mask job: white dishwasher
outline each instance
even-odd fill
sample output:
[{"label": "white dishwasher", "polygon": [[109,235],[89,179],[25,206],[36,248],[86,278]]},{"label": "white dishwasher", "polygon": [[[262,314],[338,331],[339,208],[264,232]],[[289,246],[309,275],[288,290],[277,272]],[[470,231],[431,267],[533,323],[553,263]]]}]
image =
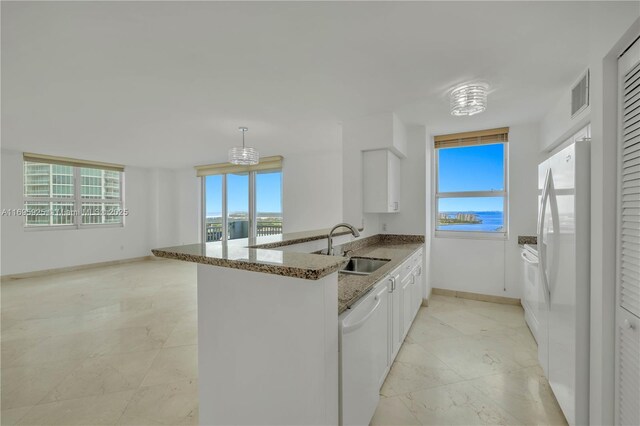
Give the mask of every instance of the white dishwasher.
[{"label": "white dishwasher", "polygon": [[536,245],[525,244],[521,251],[521,257],[524,263],[524,277],[523,300],[523,306],[525,313],[525,320],[537,342],[538,340],[538,331],[540,316],[540,310],[545,301],[540,299],[542,295],[540,289],[538,267],[538,253]]},{"label": "white dishwasher", "polygon": [[368,425],[374,413],[379,401],[379,390],[388,366],[388,332],[389,296],[386,278],[378,284],[365,296],[339,317],[340,329],[340,417],[342,425]]}]

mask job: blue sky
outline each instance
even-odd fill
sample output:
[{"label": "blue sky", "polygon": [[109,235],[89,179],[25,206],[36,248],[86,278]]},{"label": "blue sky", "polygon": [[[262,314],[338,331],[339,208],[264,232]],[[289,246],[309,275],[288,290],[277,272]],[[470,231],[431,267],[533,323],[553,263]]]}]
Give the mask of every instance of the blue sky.
[{"label": "blue sky", "polygon": [[[281,212],[281,181],[282,175],[279,173],[258,173],[256,176],[256,198],[258,212]],[[247,211],[248,207],[248,175],[228,175],[227,179],[228,189],[227,193],[228,201],[228,212]],[[222,175],[206,176],[206,208],[207,216],[220,214],[222,207]]]},{"label": "blue sky", "polygon": [[[476,191],[502,190],[504,186],[503,162],[504,158],[504,146],[500,144],[456,148],[438,149],[439,160],[439,192]],[[281,193],[282,177],[281,173],[258,173],[256,177],[257,212],[281,212]],[[479,198],[448,198],[440,200],[439,211],[443,212],[458,211],[503,211],[503,201],[501,197],[481,197]],[[248,211],[248,175],[228,175],[228,212]],[[222,176],[216,175],[206,177],[206,211],[208,216],[220,214],[222,207]]]},{"label": "blue sky", "polygon": [[[477,191],[504,190],[504,146],[500,144],[493,144],[456,148],[438,149],[439,192]],[[445,212],[452,211],[503,211],[503,201],[501,197],[481,197],[479,198],[448,198],[440,200],[439,211]]]}]

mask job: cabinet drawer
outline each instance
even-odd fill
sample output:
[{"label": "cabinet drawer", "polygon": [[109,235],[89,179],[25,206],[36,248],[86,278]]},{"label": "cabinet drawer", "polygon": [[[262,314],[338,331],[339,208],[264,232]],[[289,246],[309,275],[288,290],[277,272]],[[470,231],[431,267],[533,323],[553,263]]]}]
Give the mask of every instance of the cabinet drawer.
[{"label": "cabinet drawer", "polygon": [[412,273],[416,267],[422,263],[422,258],[423,250],[421,249],[414,253],[406,260],[401,264],[400,268],[400,280],[403,280]]},{"label": "cabinet drawer", "polygon": [[414,267],[422,262],[423,250],[421,249],[412,255],[412,256],[411,260]]},{"label": "cabinet drawer", "polygon": [[402,264],[400,268],[400,281],[403,281],[411,274],[414,267],[413,259],[411,258],[402,263]]}]

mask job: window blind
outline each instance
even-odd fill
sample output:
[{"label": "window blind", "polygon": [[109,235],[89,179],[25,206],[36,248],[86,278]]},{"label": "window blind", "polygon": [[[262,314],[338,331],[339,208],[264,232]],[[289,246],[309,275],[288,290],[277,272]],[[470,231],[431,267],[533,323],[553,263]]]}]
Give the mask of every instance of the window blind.
[{"label": "window blind", "polygon": [[435,148],[446,148],[488,144],[497,143],[504,143],[508,142],[509,127],[502,127],[504,128],[499,128],[476,131],[451,134],[435,136],[434,139],[434,144]]},{"label": "window blind", "polygon": [[622,89],[623,93],[622,120],[622,149],[621,184],[620,251],[621,258],[620,273],[620,303],[622,307],[636,316],[640,318],[640,63],[637,63],[624,77]]},{"label": "window blind", "polygon": [[23,160],[29,162],[53,164],[63,165],[77,167],[93,168],[120,172],[124,172],[124,166],[117,164],[92,161],[69,158],[31,153],[24,152],[23,155]]},{"label": "window blind", "polygon": [[219,174],[234,173],[244,173],[254,171],[261,171],[282,169],[282,156],[271,156],[267,157],[261,158],[259,163],[256,165],[248,166],[236,165],[229,163],[222,163],[207,165],[196,166],[196,175],[200,177]]}]

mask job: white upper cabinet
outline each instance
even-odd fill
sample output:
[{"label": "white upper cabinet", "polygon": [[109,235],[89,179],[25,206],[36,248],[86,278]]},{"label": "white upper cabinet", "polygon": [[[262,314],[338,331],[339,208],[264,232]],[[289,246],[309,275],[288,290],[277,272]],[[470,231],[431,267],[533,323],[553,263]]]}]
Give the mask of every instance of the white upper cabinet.
[{"label": "white upper cabinet", "polygon": [[376,150],[363,152],[363,175],[364,197],[364,213],[394,213],[400,211],[401,161],[392,151],[386,149]]}]

